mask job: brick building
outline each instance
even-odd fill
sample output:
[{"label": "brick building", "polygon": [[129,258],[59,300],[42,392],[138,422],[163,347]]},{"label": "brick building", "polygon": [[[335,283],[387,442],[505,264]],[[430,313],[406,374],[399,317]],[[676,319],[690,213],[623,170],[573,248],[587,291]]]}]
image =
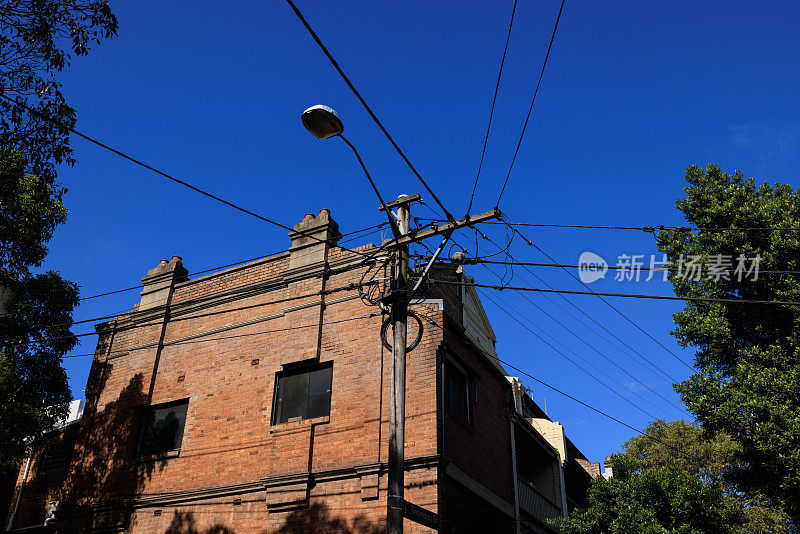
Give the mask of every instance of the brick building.
[{"label": "brick building", "polygon": [[[337,241],[339,228],[325,209],[316,217],[310,214],[290,233],[291,247],[285,252],[191,280],[179,257],[163,261],[144,276],[140,302],[129,312],[96,326],[99,338],[86,390],[86,404],[81,419],[38,438],[18,478],[11,509],[12,531],[210,533],[376,533],[385,530],[388,405],[391,354],[378,339],[384,317],[361,298],[386,276],[379,247],[368,245],[349,252],[306,237]],[[439,515],[440,532],[552,532],[545,521],[582,504],[589,480],[599,474],[599,464],[589,463],[556,422],[551,421],[496,359],[494,334],[473,287],[449,285],[429,287],[411,307],[424,325],[420,343],[407,357],[405,499]],[[435,279],[465,280],[466,274],[451,265],[437,265]],[[405,532],[434,532],[428,527],[406,520]],[[412,320],[409,338],[414,340],[419,329]]]}]

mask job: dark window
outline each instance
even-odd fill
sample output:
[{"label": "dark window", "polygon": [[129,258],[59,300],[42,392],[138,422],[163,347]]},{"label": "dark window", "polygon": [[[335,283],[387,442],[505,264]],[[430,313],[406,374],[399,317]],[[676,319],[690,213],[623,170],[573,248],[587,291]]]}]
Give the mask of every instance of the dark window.
[{"label": "dark window", "polygon": [[138,454],[144,456],[180,450],[184,431],[188,405],[188,400],[185,400],[167,404],[148,407],[144,409],[138,449]]},{"label": "dark window", "polygon": [[326,416],[330,414],[331,387],[332,381],[332,364],[326,364],[310,367],[306,366],[295,370],[288,370],[278,373],[276,381],[276,398],[273,419],[273,424],[278,424]]},{"label": "dark window", "polygon": [[450,360],[446,360],[445,367],[445,405],[447,410],[466,423],[470,423],[470,382],[469,377],[466,372]]},{"label": "dark window", "polygon": [[70,457],[70,450],[67,448],[58,446],[60,447],[52,447],[47,450],[42,459],[41,471],[43,474],[61,472],[66,470]]}]

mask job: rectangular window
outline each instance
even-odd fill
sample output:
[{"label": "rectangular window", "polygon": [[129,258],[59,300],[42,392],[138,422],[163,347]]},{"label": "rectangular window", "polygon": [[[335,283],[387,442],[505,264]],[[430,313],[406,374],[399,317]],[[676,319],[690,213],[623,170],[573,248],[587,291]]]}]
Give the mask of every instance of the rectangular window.
[{"label": "rectangular window", "polygon": [[467,373],[449,359],[445,361],[445,408],[463,422],[469,424],[470,422],[470,381]]},{"label": "rectangular window", "polygon": [[70,449],[62,446],[55,446],[48,449],[43,456],[42,460],[41,471],[44,474],[60,472],[66,470],[70,457]]},{"label": "rectangular window", "polygon": [[276,381],[275,407],[273,413],[273,424],[278,424],[326,416],[330,415],[330,410],[332,375],[332,365],[328,363],[320,365],[308,366],[297,369],[283,371],[277,374]]},{"label": "rectangular window", "polygon": [[145,456],[180,450],[184,431],[188,406],[188,399],[171,403],[146,407],[143,412],[138,449],[138,455]]}]

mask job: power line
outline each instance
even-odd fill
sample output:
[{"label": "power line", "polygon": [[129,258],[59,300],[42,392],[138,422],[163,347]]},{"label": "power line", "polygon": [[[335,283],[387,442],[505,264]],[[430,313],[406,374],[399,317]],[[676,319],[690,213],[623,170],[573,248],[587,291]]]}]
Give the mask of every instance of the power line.
[{"label": "power line", "polygon": [[[237,311],[247,310],[270,305],[283,303],[318,296],[323,296],[349,290],[360,289],[364,286],[370,285],[380,282],[379,278],[369,282],[357,284],[353,283],[336,288],[274,300],[267,302],[255,304],[200,314],[171,318],[170,323],[201,318]],[[114,332],[121,332],[146,327],[162,325],[163,321],[144,323],[137,323],[127,326],[116,328]],[[96,332],[88,332],[67,336],[52,337],[48,339],[65,339],[69,337],[82,337],[99,334]],[[213,296],[179,303],[183,305],[199,304],[217,297]],[[107,319],[114,319],[117,315],[108,315],[89,319],[74,323],[75,324],[90,322]],[[42,328],[51,328],[67,326],[65,323],[60,325],[49,325]],[[218,304],[206,305],[200,309],[208,309]],[[24,344],[32,344],[38,342],[32,341]],[[235,292],[228,296],[236,296]]]},{"label": "power line", "polygon": [[[563,295],[559,294],[560,297],[574,307],[585,316],[594,322],[613,337],[622,343],[641,358],[641,359],[667,378],[673,382],[671,383],[678,382],[675,378],[671,376],[658,366],[652,362],[646,357],[638,351],[634,349],[605,327],[596,320],[590,316],[584,311],[577,306],[572,302],[565,298]],[[529,268],[525,267],[532,275],[550,288],[553,293],[560,293],[555,290],[548,284],[532,271]],[[480,234],[484,239],[488,240],[498,248],[500,251],[498,254],[506,251],[508,247],[507,246],[505,250],[500,250],[501,247],[487,236],[479,232],[476,228],[476,233],[480,233]],[[517,231],[516,233],[522,237],[530,245],[532,245],[532,242],[523,236]],[[459,244],[455,239],[452,239],[455,244],[456,244],[463,249],[465,248]],[[680,359],[679,359],[680,362],[685,364],[691,370],[693,369]],[[620,349],[626,355],[630,356],[618,347],[616,348]],[[509,252],[508,256],[514,259]],[[477,253],[477,241],[476,243],[476,255]],[[539,247],[535,247],[543,253]],[[618,313],[623,314],[619,311],[614,308]],[[634,325],[641,330],[638,325]],[[426,206],[429,210],[430,210],[430,207]],[[633,322],[629,319],[628,320],[629,322]],[[630,357],[635,361],[635,358]],[[609,306],[611,304],[606,302]],[[664,346],[659,343],[659,345]]]},{"label": "power line", "polygon": [[[609,307],[662,348],[689,369],[693,371],[692,365],[690,365],[639,325],[629,317],[605,299],[598,293],[591,290],[591,288],[566,269],[562,267],[562,270],[588,290]],[[517,233],[528,245],[535,248],[552,262],[557,263],[551,256],[540,247],[524,236],[516,228],[511,227],[513,231]],[[663,297],[658,298],[670,300],[669,298]]]},{"label": "power line", "polygon": [[522,143],[527,126],[532,113],[535,101],[543,76],[554,40],[558,26],[565,2],[565,0],[562,0],[560,6],[557,17],[542,66],[540,74],[522,130],[511,162],[503,185],[497,200],[496,205],[498,206],[506,188],[517,156]]},{"label": "power line", "polygon": [[472,191],[468,208],[466,213],[469,214],[472,208],[474,198],[485,155],[493,117],[494,110],[502,74],[511,34],[518,0],[514,0],[512,11],[509,23],[505,45],[500,64],[489,116],[487,127],[484,140],[479,164]]},{"label": "power line", "polygon": [[431,280],[432,283],[438,283],[450,285],[460,285],[497,290],[501,291],[505,290],[524,291],[565,294],[586,295],[663,300],[669,300],[702,302],[762,305],[784,305],[797,307],[800,306],[800,302],[796,301],[781,301],[722,298],[687,297],[652,295],[620,293],[612,293],[588,291],[560,290],[502,285],[495,285],[439,280]]},{"label": "power line", "polygon": [[511,223],[491,221],[487,221],[483,224],[494,224],[498,225],[505,224],[512,226],[527,227],[550,228],[589,229],[616,230],[631,230],[652,233],[665,230],[680,231],[721,232],[728,231],[800,231],[800,227],[709,227],[675,226],[656,225],[650,226],[614,226],[592,225],[547,224],[543,223]]},{"label": "power line", "polygon": [[451,222],[455,222],[455,219],[442,203],[408,158],[358,91],[332,55],[292,0],[287,0],[287,2],[295,13],[311,36],[326,56],[332,65],[368,113],[373,120],[401,157],[409,168],[424,187]]},{"label": "power line", "polygon": [[[164,341],[164,345],[177,345],[199,343],[246,337],[301,329],[336,324],[374,317],[380,314],[372,313],[340,320],[309,324],[257,332],[227,336],[216,337],[211,339],[192,340],[180,341],[176,342]],[[63,356],[63,358],[70,358],[95,356],[95,352],[82,354]],[[103,354],[112,354],[128,352],[130,351],[127,349],[107,352]]]},{"label": "power line", "polygon": [[[278,251],[235,262],[190,273],[186,276],[195,276],[248,263],[273,256],[287,251],[285,250]],[[389,223],[383,221],[382,223],[343,234],[341,237],[344,237],[363,232],[370,231],[363,235],[356,236],[341,242],[348,242],[359,238],[364,237],[376,229],[380,228]],[[137,289],[145,287],[141,284],[135,286],[106,292],[85,297],[80,298],[79,301],[87,300]]]},{"label": "power line", "polygon": [[[472,346],[490,360],[495,360],[508,367],[520,373],[528,378],[565,397],[639,434],[671,448],[677,452],[683,452],[672,445],[662,441],[657,438],[646,433],[642,430],[635,427],[595,407],[536,377],[505,360],[500,359],[498,356],[490,354],[478,346],[474,345]],[[424,314],[420,314],[428,323],[443,330],[443,327]]]},{"label": "power line", "polygon": [[[598,333],[572,314],[559,305],[546,294],[542,295],[551,302],[580,323],[599,337],[613,346],[632,360],[662,379],[667,378],[670,384],[679,381],[661,368],[640,352],[635,349],[578,306],[563,295],[558,294],[559,297],[585,317],[594,323],[614,339],[621,343],[640,358],[642,361],[639,361],[620,347]],[[554,289],[550,284],[525,265],[524,269],[528,271],[535,279],[550,289]],[[487,236],[483,236],[496,247],[500,250],[500,246]],[[528,280],[521,276],[518,277],[526,283],[531,284]],[[644,363],[648,364],[652,369],[644,366]],[[516,258],[509,254],[512,259]],[[519,293],[524,296],[525,293]]]},{"label": "power line", "polygon": [[[46,325],[41,328],[47,328],[69,326],[113,318],[125,313],[129,313],[133,315],[140,314],[138,315],[147,314],[146,312],[139,312],[127,310],[113,314],[109,314],[74,322]],[[328,269],[326,274],[329,276],[343,273],[360,267],[372,261],[372,257],[370,260],[363,260],[359,263],[333,269]],[[230,290],[223,294],[225,297],[236,296],[245,293],[252,293],[254,286],[242,286]],[[196,304],[201,304],[207,301],[215,299],[220,295],[216,294],[203,297],[200,297],[181,302],[180,305],[185,306]],[[315,296],[315,293],[304,296]],[[304,298],[303,295],[297,298]]]},{"label": "power line", "polygon": [[[638,383],[646,389],[676,409],[680,410],[682,409],[643,382],[612,359],[607,356],[593,345],[535,303],[531,300],[523,292],[517,292],[526,300],[544,314],[601,357],[610,363],[634,381]],[[491,300],[493,298],[484,292],[480,292]],[[615,380],[604,373],[610,380]],[[511,316],[515,321],[519,322],[515,317]],[[634,391],[630,392],[638,396]],[[601,373],[604,371],[598,369]],[[627,387],[619,383],[623,387]],[[502,299],[497,298],[502,302]],[[530,320],[526,318],[531,324]]]},{"label": "power line", "polygon": [[[556,347],[526,325],[489,295],[483,292],[482,293],[485,297],[513,320],[553,350],[591,378],[615,395],[653,419],[657,417],[634,403],[629,399],[623,396],[617,391],[612,388],[606,383],[599,379]],[[636,393],[627,388],[590,362],[573,351],[571,351],[577,357],[603,375],[609,380],[615,382],[620,386],[629,390],[632,394],[636,395]],[[510,306],[501,300],[506,307]],[[552,341],[557,341],[551,336]],[[648,400],[642,399],[651,404]]]},{"label": "power line", "polygon": [[[488,260],[481,258],[467,258],[457,263],[468,265],[477,264],[490,264],[497,265],[543,267],[572,268],[580,269],[585,265],[575,264],[549,263],[512,261]],[[604,268],[611,270],[634,271],[676,272],[680,272],[682,269],[675,267],[654,267],[609,265]],[[792,270],[763,270],[759,269],[757,274],[788,274],[795,275],[800,274],[800,271]],[[728,270],[719,272],[729,275],[735,271]],[[699,266],[703,264],[695,264]]]},{"label": "power line", "polygon": [[298,231],[288,226],[258,214],[206,191],[183,180],[174,177],[123,152],[103,143],[64,124],[57,120],[7,96],[0,91],[0,97],[28,111],[41,117],[47,121],[67,130],[90,142],[161,176],[241,212],[252,216],[260,220],[311,239],[345,251],[367,257],[366,254],[343,247],[330,240],[321,239],[312,234],[302,231]]},{"label": "power line", "polygon": [[[523,292],[516,292],[540,311],[588,347],[628,376],[633,380],[638,383],[668,404],[681,411],[681,408],[670,401],[626,370],[626,369],[610,358],[597,348],[553,316],[533,301]],[[487,265],[483,267],[495,276],[499,278],[499,275],[492,270]],[[642,356],[648,363],[666,375],[666,373],[651,362]],[[495,246],[500,247],[494,241],[490,240]],[[536,278],[545,283],[542,279],[535,275]],[[533,324],[529,319],[525,319],[532,324]],[[492,299],[487,294],[486,297]],[[511,317],[515,320],[518,320],[514,317]],[[672,379],[674,383],[677,380]],[[567,311],[562,308],[561,309],[566,312]],[[637,393],[631,392],[635,395]],[[613,380],[610,376],[609,379]],[[486,294],[483,291],[482,294]],[[499,299],[502,303],[502,299]],[[626,354],[626,356],[630,356]],[[549,299],[549,298],[545,295]]]}]

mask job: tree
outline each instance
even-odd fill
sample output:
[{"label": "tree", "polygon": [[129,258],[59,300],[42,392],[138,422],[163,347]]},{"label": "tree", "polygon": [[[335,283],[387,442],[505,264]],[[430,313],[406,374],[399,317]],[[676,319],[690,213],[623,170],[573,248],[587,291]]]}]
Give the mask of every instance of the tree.
[{"label": "tree", "polygon": [[593,532],[619,533],[636,532],[688,532],[707,533],[728,532],[740,534],[788,534],[797,532],[786,513],[780,508],[770,504],[759,494],[741,494],[729,483],[728,478],[741,447],[727,435],[720,433],[713,437],[698,426],[682,421],[655,420],[642,433],[623,444],[624,453],[613,456],[613,476],[609,481],[600,478],[593,482],[589,495],[589,506],[586,511],[574,513],[562,523],[562,532],[575,534]]},{"label": "tree", "polygon": [[0,317],[0,444],[0,476],[6,475],[24,455],[27,441],[53,425],[66,414],[67,404],[71,399],[66,375],[61,365],[61,357],[76,345],[77,340],[70,331],[72,311],[78,301],[78,286],[62,279],[58,273],[52,271],[41,274],[32,274],[29,268],[40,266],[47,252],[46,243],[51,238],[54,227],[65,219],[66,211],[60,199],[52,194],[52,188],[37,177],[24,174],[25,160],[19,153],[0,150],[0,264],[0,287],[8,298],[3,302]]},{"label": "tree", "polygon": [[645,468],[646,463],[624,454],[617,454],[612,457],[613,477],[607,480],[599,476],[590,487],[587,498],[589,505],[585,511],[576,511],[567,518],[558,521],[561,534],[591,534],[601,532],[607,534],[717,534],[734,533],[742,520],[742,513],[726,499],[719,484],[706,484],[697,476],[683,470],[677,462],[669,461]]},{"label": "tree", "polygon": [[[796,305],[713,302],[693,301],[686,304],[681,312],[674,314],[676,326],[673,334],[683,346],[696,348],[695,374],[675,388],[709,435],[727,434],[740,445],[730,476],[737,490],[746,494],[759,492],[769,499],[780,500],[796,525],[800,525],[800,309]],[[701,230],[665,229],[657,234],[656,243],[674,266],[694,257],[707,265],[723,264],[726,269],[737,265],[740,258],[760,258],[761,269],[771,271],[743,277],[727,271],[721,276],[688,277],[678,271],[669,276],[677,296],[690,297],[796,302],[800,301],[800,278],[796,274],[771,272],[800,270],[800,192],[787,184],[757,185],[753,178],[747,179],[739,172],[729,175],[715,165],[705,168],[691,167],[687,169],[685,195],[675,203],[688,222]]]},{"label": "tree", "polygon": [[71,397],[60,358],[76,344],[76,338],[69,332],[72,311],[78,300],[77,286],[62,279],[58,273],[31,274],[30,269],[41,265],[55,227],[65,221],[66,211],[61,201],[66,190],[57,183],[57,165],[75,163],[69,143],[69,129],[75,125],[75,111],[67,103],[56,75],[70,64],[72,55],[86,55],[91,45],[116,35],[117,21],[106,0],[3,0],[0,6],[0,189],[0,287],[4,310],[0,318],[0,419],[0,469],[10,469],[24,453],[26,441],[52,425],[62,416]]},{"label": "tree", "polygon": [[[70,64],[71,55],[87,55],[92,44],[100,44],[102,38],[110,38],[117,33],[117,21],[106,0],[4,0],[0,6],[0,94],[24,103],[35,111],[31,113],[5,100],[0,100],[0,148],[14,148],[26,156],[28,165],[27,174],[35,175],[48,184],[55,184],[56,165],[63,163],[75,164],[69,142],[69,127],[73,127],[76,119],[74,109],[68,105],[62,93],[57,74]],[[48,121],[43,117],[51,117],[59,123]]]},{"label": "tree", "polygon": [[645,429],[644,433],[629,440],[623,446],[625,456],[629,457],[644,470],[656,470],[667,464],[673,465],[684,473],[696,475],[705,485],[716,485],[722,488],[724,497],[730,506],[740,509],[743,514],[743,522],[736,531],[745,534],[785,534],[797,532],[788,516],[777,503],[772,503],[758,492],[741,493],[731,483],[731,475],[735,470],[741,446],[722,431],[712,436],[696,425],[681,420],[670,422],[655,420]]},{"label": "tree", "polygon": [[51,239],[56,226],[65,222],[67,211],[60,199],[55,195],[52,187],[36,176],[25,174],[25,158],[19,152],[0,149],[0,170],[2,177],[0,184],[0,263],[8,275],[20,276],[26,274],[31,266],[37,266],[41,264],[47,253],[46,243]]},{"label": "tree", "polygon": [[13,467],[24,454],[29,439],[52,427],[66,416],[71,396],[66,374],[61,365],[61,357],[76,345],[77,340],[69,330],[72,310],[77,303],[77,286],[65,281],[55,271],[39,275],[27,275],[11,285],[11,297],[5,303],[5,315],[0,318],[0,404],[3,408],[0,412],[0,468]]},{"label": "tree", "polygon": [[724,484],[735,460],[739,445],[723,432],[712,438],[695,425],[682,420],[670,422],[658,419],[649,424],[641,435],[632,438],[624,443],[623,448],[625,454],[638,462],[643,469],[656,469],[668,461],[672,461],[682,471],[695,474],[706,484]]}]

